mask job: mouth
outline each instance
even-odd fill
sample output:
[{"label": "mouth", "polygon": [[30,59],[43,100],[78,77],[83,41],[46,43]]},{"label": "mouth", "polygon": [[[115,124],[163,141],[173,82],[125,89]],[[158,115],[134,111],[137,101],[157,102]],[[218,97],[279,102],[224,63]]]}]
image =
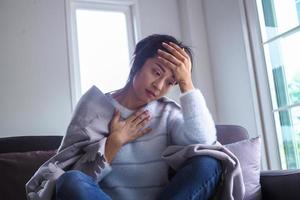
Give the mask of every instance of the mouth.
[{"label": "mouth", "polygon": [[154,93],[151,91],[146,89],[146,92],[149,97],[154,98],[156,97],[155,93]]}]

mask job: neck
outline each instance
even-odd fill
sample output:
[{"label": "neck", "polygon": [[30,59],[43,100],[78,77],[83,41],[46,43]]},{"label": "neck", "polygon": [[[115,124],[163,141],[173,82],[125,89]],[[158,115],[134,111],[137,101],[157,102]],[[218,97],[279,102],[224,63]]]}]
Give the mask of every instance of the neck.
[{"label": "neck", "polygon": [[145,105],[145,103],[141,102],[137,97],[137,96],[134,91],[131,85],[129,84],[128,83],[125,87],[119,90],[112,95],[120,104],[132,110],[136,110]]}]

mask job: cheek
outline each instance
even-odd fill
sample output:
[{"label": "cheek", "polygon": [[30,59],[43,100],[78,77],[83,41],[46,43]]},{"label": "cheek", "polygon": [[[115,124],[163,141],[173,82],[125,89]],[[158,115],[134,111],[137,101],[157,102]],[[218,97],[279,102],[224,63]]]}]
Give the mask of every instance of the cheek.
[{"label": "cheek", "polygon": [[150,84],[154,81],[155,81],[155,77],[152,77],[154,76],[150,73],[140,73],[142,74],[137,74],[134,80],[135,80],[136,84],[142,86],[146,86]]},{"label": "cheek", "polygon": [[164,96],[168,93],[171,88],[171,86],[165,86],[165,87],[162,91],[161,89],[160,97]]},{"label": "cheek", "polygon": [[145,79],[142,74],[138,74],[134,77],[133,82],[133,87],[137,92],[141,92],[139,91],[142,90],[145,84]]}]

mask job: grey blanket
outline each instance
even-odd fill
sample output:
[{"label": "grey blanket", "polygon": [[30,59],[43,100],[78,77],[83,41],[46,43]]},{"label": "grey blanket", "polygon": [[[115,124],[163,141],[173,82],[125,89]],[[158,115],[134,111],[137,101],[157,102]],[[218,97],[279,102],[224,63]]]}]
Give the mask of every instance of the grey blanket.
[{"label": "grey blanket", "polygon": [[243,200],[245,192],[245,188],[242,175],[240,164],[238,160],[235,155],[226,148],[217,142],[216,144],[212,145],[196,144],[185,146],[175,146],[177,145],[170,146],[163,152],[162,157],[172,168],[176,170],[189,158],[196,156],[204,155],[213,157],[221,161],[222,165],[223,173],[222,181],[217,193],[214,199],[219,200]]},{"label": "grey blanket", "polygon": [[[101,174],[102,170],[107,163],[105,163],[103,155],[97,153],[97,149],[104,146],[108,132],[108,124],[113,115],[114,109],[113,105],[108,100],[106,97],[97,87],[94,86],[83,95],[77,105],[72,118],[65,135],[56,155],[51,158],[42,165],[36,172],[31,179],[27,182],[26,187],[27,199],[34,200],[51,200],[56,181],[66,170],[75,169],[80,170],[91,176],[97,181],[101,175],[102,178],[105,174]],[[93,153],[96,148],[95,162],[86,162],[82,158],[88,153]]]}]

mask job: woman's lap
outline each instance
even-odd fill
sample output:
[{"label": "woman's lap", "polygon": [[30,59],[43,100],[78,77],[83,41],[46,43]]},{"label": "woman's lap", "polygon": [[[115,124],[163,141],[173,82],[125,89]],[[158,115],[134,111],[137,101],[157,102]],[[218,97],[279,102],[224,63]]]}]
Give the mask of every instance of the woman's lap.
[{"label": "woman's lap", "polygon": [[[188,159],[172,178],[158,199],[167,200],[180,200],[209,199],[214,193],[219,182],[222,170],[220,161],[208,156],[196,156]],[[93,200],[110,200],[111,198],[103,192],[97,183],[90,177],[79,171],[71,170],[62,175],[57,181],[56,190],[56,200],[66,200],[70,199],[75,200],[82,200],[86,199]]]}]

